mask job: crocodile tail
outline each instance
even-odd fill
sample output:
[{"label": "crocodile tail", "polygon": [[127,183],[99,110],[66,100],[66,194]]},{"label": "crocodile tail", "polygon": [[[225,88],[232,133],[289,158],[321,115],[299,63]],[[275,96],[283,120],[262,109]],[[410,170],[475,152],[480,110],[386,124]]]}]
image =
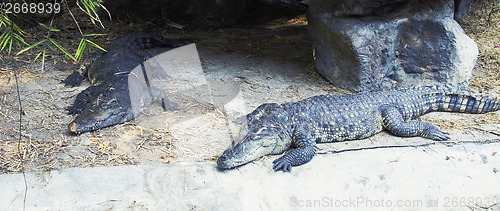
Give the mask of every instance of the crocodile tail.
[{"label": "crocodile tail", "polygon": [[442,111],[446,111],[468,113],[485,113],[500,110],[500,98],[494,98],[486,96],[478,96],[463,94],[449,93],[451,94],[446,94],[442,95],[442,99],[438,104],[439,108],[438,110]]}]

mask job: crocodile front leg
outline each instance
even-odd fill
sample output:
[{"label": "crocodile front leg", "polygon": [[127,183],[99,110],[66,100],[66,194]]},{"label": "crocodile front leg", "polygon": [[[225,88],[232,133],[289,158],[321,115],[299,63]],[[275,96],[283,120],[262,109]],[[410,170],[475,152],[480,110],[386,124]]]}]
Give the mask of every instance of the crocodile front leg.
[{"label": "crocodile front leg", "polygon": [[91,102],[92,99],[98,89],[98,86],[91,86],[89,87],[78,94],[73,105],[66,108],[66,109],[68,112],[68,114],[73,115],[81,113],[81,112],[86,105]]},{"label": "crocodile front leg", "polygon": [[78,70],[74,72],[66,78],[63,82],[65,85],[66,86],[73,87],[80,86],[80,85],[85,78],[85,76],[88,70],[87,71],[87,66],[84,64],[82,64]]},{"label": "crocodile front leg", "polygon": [[448,133],[442,131],[435,126],[430,123],[413,120],[410,120],[405,122],[401,113],[397,108],[390,106],[387,107],[383,108],[382,107],[381,111],[383,127],[389,131],[393,134],[397,136],[406,137],[411,137],[420,136],[426,138],[432,139],[438,141],[443,141],[449,139]]},{"label": "crocodile front leg", "polygon": [[88,67],[104,54],[105,54],[105,51],[100,50],[94,53],[93,53],[88,63],[84,62],[77,71],[74,72],[63,81],[63,82],[66,86],[73,87],[80,86],[80,85],[85,78],[88,71]]},{"label": "crocodile front leg", "polygon": [[293,148],[289,150],[281,157],[273,161],[273,167],[274,171],[282,170],[285,172],[291,172],[292,166],[296,166],[304,164],[310,161],[314,156],[316,152],[316,143],[314,138],[309,135],[304,134],[300,135],[294,137]]}]

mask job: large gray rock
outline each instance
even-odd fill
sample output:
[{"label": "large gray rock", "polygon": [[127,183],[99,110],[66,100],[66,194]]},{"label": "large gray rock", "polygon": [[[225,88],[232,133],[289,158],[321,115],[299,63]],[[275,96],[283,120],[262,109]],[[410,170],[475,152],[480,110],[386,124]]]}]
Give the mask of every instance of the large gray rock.
[{"label": "large gray rock", "polygon": [[314,41],[316,68],[320,74],[335,85],[354,91],[387,89],[397,87],[403,87],[424,84],[446,84],[455,88],[464,89],[468,86],[473,68],[477,59],[478,51],[477,46],[472,39],[466,36],[462,29],[454,19],[454,2],[445,0],[429,0],[423,1],[401,0],[372,1],[364,0],[348,0],[334,1],[312,0],[309,4],[308,16],[310,33]]}]

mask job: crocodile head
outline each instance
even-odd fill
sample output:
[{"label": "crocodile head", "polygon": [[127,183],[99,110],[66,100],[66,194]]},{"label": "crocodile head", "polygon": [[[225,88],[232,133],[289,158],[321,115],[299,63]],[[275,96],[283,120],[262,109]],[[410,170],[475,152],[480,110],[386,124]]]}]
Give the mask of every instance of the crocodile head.
[{"label": "crocodile head", "polygon": [[128,96],[123,97],[123,96],[118,95],[113,91],[102,93],[87,104],[87,105],[82,111],[68,126],[70,131],[74,133],[83,133],[95,130],[101,128],[117,124],[123,123],[130,120],[134,119],[134,113],[133,113],[129,98]]},{"label": "crocodile head", "polygon": [[228,169],[240,166],[267,155],[276,154],[280,154],[287,150],[290,146],[291,140],[283,123],[286,122],[286,112],[273,112],[273,114],[261,116],[248,122],[248,126],[243,129],[239,134],[243,136],[238,143],[234,143],[227,149],[223,153],[218,159],[217,162],[218,167],[222,169]]}]

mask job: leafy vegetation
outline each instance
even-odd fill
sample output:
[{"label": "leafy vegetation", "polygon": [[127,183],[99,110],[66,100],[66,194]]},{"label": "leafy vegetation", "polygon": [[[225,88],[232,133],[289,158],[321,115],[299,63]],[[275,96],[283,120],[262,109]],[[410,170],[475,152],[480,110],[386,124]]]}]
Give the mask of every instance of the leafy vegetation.
[{"label": "leafy vegetation", "polygon": [[[105,50],[90,39],[103,34],[84,34],[81,29],[78,21],[73,14],[66,0],[61,1],[42,3],[43,2],[34,3],[27,3],[26,1],[18,2],[11,1],[2,3],[0,10],[0,27],[1,31],[0,42],[0,51],[7,51],[7,54],[11,55],[16,45],[18,50],[14,55],[19,55],[29,51],[36,52],[35,61],[41,58],[42,64],[45,62],[46,49],[58,49],[74,61],[80,61],[83,55],[85,48],[89,45],[102,50]],[[76,25],[81,35],[80,41],[78,45],[70,48],[76,48],[73,54],[57,41],[57,33],[62,31],[53,27],[52,23],[57,13],[62,12],[61,8],[65,8],[64,15],[70,16]],[[38,38],[30,44],[24,39],[27,34],[18,23],[21,22],[28,22],[34,18],[32,16],[38,15],[43,13],[51,15],[50,25],[48,25],[39,21],[37,27],[44,31],[45,36]],[[98,8],[106,9],[102,4],[102,0],[75,0],[77,7],[90,18],[91,23],[104,28],[98,13]]]}]

